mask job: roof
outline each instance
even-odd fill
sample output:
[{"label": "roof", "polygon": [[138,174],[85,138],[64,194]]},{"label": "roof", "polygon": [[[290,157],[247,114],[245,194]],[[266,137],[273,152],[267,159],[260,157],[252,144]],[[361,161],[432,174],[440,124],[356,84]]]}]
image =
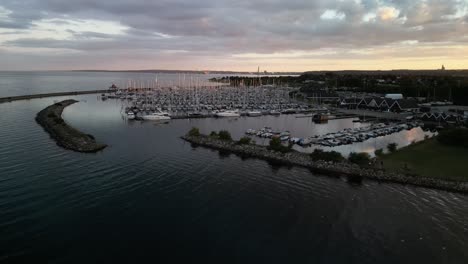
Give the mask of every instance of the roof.
[{"label": "roof", "polygon": [[414,109],[419,108],[418,103],[416,100],[412,100],[402,99],[397,101],[401,109]]}]

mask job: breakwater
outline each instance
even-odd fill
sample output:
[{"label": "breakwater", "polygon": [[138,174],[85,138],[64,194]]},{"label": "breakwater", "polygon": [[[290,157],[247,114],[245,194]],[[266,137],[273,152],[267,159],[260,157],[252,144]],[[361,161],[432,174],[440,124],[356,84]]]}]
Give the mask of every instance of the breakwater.
[{"label": "breakwater", "polygon": [[370,167],[362,167],[346,161],[337,163],[322,161],[313,161],[308,154],[295,151],[285,153],[269,150],[267,147],[253,144],[244,145],[240,145],[233,141],[220,140],[215,138],[204,135],[196,136],[184,135],[182,139],[196,145],[234,153],[246,157],[250,157],[262,159],[273,162],[277,164],[298,166],[307,168],[314,172],[325,175],[336,176],[344,176],[354,180],[363,178],[385,182],[390,182],[424,187],[449,191],[468,193],[468,182],[450,181],[413,175],[409,175],[398,171],[384,171],[386,170]]},{"label": "breakwater", "polygon": [[39,112],[36,117],[37,123],[41,125],[57,143],[58,145],[71,150],[79,152],[92,153],[97,152],[108,146],[104,144],[97,143],[93,136],[83,133],[68,125],[61,117],[64,108],[77,102],[76,100],[65,100],[47,107]]},{"label": "breakwater", "polygon": [[0,103],[13,102],[11,101],[28,100],[33,99],[50,97],[67,96],[77,95],[92,94],[107,93],[112,91],[107,89],[105,90],[97,90],[77,91],[65,92],[47,93],[28,95],[13,96],[7,97],[0,97]]}]

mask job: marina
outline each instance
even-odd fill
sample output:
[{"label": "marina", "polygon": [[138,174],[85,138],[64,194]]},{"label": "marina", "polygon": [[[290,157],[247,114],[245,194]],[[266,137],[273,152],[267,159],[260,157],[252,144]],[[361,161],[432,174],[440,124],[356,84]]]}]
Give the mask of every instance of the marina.
[{"label": "marina", "polygon": [[304,113],[309,113],[314,110],[307,103],[295,100],[289,94],[296,89],[289,87],[263,86],[241,87],[235,87],[224,85],[196,86],[181,84],[180,86],[164,87],[159,86],[156,81],[147,88],[138,82],[130,80],[128,85],[133,85],[138,84],[140,88],[129,87],[122,89],[113,86],[114,91],[100,95],[102,100],[120,100],[122,103],[122,113],[133,119],[150,120],[144,116],[163,112],[172,119],[212,117],[237,117],[244,116],[255,117],[263,115],[274,115]]},{"label": "marina", "polygon": [[[334,256],[333,261],[358,263],[370,263],[360,249],[365,248],[386,257],[386,263],[408,260],[417,252],[429,252],[412,259],[429,263],[466,259],[467,239],[464,232],[468,211],[466,195],[421,187],[368,180],[356,184],[338,176],[327,177],[322,173],[298,166],[279,166],[273,162],[231,154],[209,148],[195,147],[179,138],[192,127],[200,127],[200,132],[208,135],[213,131],[228,130],[236,141],[250,128],[258,130],[265,127],[282,132],[290,131],[291,137],[303,138],[371,126],[366,113],[366,121],[353,122],[356,118],[333,119],[326,122],[313,122],[312,117],[296,118],[318,112],[319,108],[307,114],[271,114],[252,117],[247,115],[229,118],[171,118],[170,122],[128,120],[121,105],[129,101],[110,97],[103,101],[99,93],[15,101],[0,105],[6,125],[0,132],[0,165],[3,169],[0,190],[4,198],[1,206],[1,225],[5,228],[0,241],[3,259],[46,262],[86,262],[91,257],[118,262],[126,257],[128,252],[149,256],[155,246],[168,252],[181,252],[196,257],[202,257],[212,250],[229,257],[233,249],[244,252],[287,252],[293,244],[298,255]],[[48,106],[66,99],[80,101],[65,108],[61,117],[67,124],[108,144],[107,148],[95,154],[76,153],[57,146],[33,118],[37,113]],[[303,147],[296,144],[292,148],[306,154],[317,148],[337,151],[345,155],[350,152],[372,152],[393,142],[402,147],[423,139],[427,133],[419,127],[342,146],[328,147],[317,145]],[[57,92],[67,90],[57,83],[57,77],[43,74],[45,80],[37,90],[48,92],[45,87],[55,87]],[[108,87],[109,80],[117,79],[114,75],[104,72],[97,83],[85,87]],[[77,83],[95,79],[96,73],[87,74],[87,79],[78,74],[67,77],[67,83]],[[268,145],[270,138],[251,136],[260,145]],[[339,241],[332,245],[323,243],[324,239]],[[123,244],[132,244],[124,250],[116,250]],[[279,258],[279,262],[291,262],[290,258]],[[20,94],[35,93],[24,88]],[[311,248],[310,244],[321,245],[318,249]],[[260,264],[266,258],[255,258]],[[297,263],[306,259],[298,257]],[[202,236],[205,243],[199,243]]]},{"label": "marina", "polygon": [[299,145],[304,147],[308,147],[312,145],[318,145],[330,147],[352,144],[358,142],[362,142],[371,138],[375,138],[388,135],[399,132],[403,130],[410,130],[413,128],[420,127],[421,123],[413,122],[411,123],[389,124],[380,123],[372,124],[366,127],[348,128],[338,132],[330,133],[303,138],[295,137],[291,135],[290,131],[283,131],[283,132],[274,130],[270,127],[264,127],[258,130],[253,129],[249,129],[244,133],[250,136],[255,136],[265,138],[279,138],[283,142],[288,142]]},{"label": "marina", "polygon": [[113,1],[1,0],[0,5],[0,209],[0,264],[33,263],[69,264],[104,263],[181,263],[290,264],[303,263],[334,264],[389,264],[402,263],[445,264],[468,264],[468,68],[468,5],[468,0],[441,1],[339,0],[254,1],[124,0]]}]

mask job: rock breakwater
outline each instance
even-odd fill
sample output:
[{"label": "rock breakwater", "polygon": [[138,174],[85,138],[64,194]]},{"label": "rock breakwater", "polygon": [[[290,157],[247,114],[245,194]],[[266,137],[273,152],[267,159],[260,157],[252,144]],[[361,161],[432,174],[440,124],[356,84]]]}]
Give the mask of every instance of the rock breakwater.
[{"label": "rock breakwater", "polygon": [[64,109],[68,106],[77,102],[76,100],[65,100],[47,107],[39,112],[36,117],[36,122],[42,126],[57,143],[60,146],[75,151],[80,152],[91,153],[98,152],[106,147],[108,145],[97,143],[93,136],[81,132],[65,123],[61,116]]},{"label": "rock breakwater", "polygon": [[419,186],[450,191],[468,193],[468,182],[450,181],[406,174],[401,172],[387,171],[381,169],[370,167],[362,167],[346,161],[336,163],[324,161],[313,161],[309,154],[293,151],[285,153],[269,150],[267,147],[253,144],[240,145],[233,141],[226,141],[204,135],[194,136],[186,135],[181,138],[196,145],[229,152],[244,156],[252,157],[271,161],[277,164],[292,165],[308,168],[312,171],[325,175],[336,176],[345,176],[352,180],[365,178],[385,182],[389,182]]}]

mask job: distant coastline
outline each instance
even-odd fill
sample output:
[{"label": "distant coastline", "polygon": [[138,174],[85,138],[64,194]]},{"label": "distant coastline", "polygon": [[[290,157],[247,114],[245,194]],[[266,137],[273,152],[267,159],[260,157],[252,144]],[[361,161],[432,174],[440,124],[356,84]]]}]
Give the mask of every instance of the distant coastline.
[{"label": "distant coastline", "polygon": [[238,74],[247,75],[259,76],[280,75],[299,75],[306,74],[317,75],[330,73],[340,75],[442,75],[446,76],[459,75],[468,76],[468,69],[439,70],[429,69],[403,69],[381,70],[322,70],[298,72],[263,72],[265,71],[257,72],[235,71],[203,70],[162,70],[158,69],[148,70],[110,70],[88,69],[82,70],[71,70],[71,72],[114,72],[145,73],[155,73],[178,74],[213,74],[240,75]]},{"label": "distant coastline", "polygon": [[118,72],[141,73],[154,73],[177,74],[234,74],[253,75],[257,76],[258,75],[264,76],[273,75],[299,75],[304,72],[258,72],[260,73],[255,72],[233,71],[229,71],[207,70],[157,70],[159,69],[151,70],[110,70],[88,69],[83,70],[72,70],[69,72]]},{"label": "distant coastline", "polygon": [[404,75],[431,76],[435,75],[442,76],[468,76],[468,69],[448,69],[444,70],[424,69],[399,69],[377,70],[324,70],[302,71],[281,72],[277,71],[267,72],[263,71],[259,72],[253,71],[249,72],[245,71],[232,71],[210,70],[173,70],[151,69],[127,70],[116,70],[94,69],[79,69],[77,70],[1,70],[0,72],[91,72],[140,73],[183,74],[213,74],[236,75],[268,76],[281,75],[321,75],[325,74],[348,75]]}]

